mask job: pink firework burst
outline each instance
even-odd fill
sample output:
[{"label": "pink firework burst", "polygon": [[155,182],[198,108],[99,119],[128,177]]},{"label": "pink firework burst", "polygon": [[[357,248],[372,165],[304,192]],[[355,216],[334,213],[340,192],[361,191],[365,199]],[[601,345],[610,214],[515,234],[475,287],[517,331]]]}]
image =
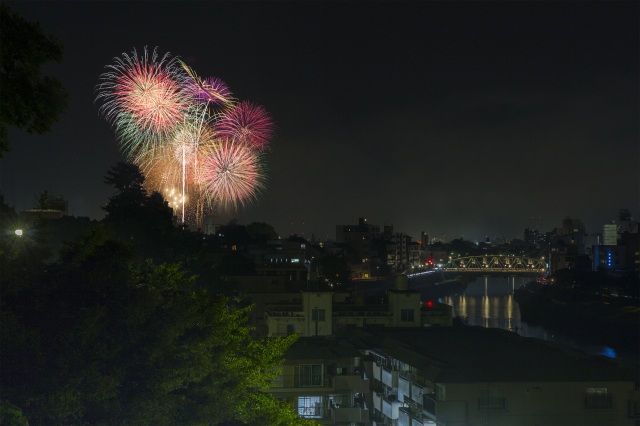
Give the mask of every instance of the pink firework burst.
[{"label": "pink firework burst", "polygon": [[211,203],[218,205],[226,209],[230,207],[236,209],[255,200],[264,188],[265,184],[261,154],[244,143],[224,139],[205,148],[201,160],[201,167],[199,179]]},{"label": "pink firework burst", "polygon": [[115,64],[106,66],[111,70],[101,75],[102,83],[97,86],[98,93],[97,99],[103,98],[104,102],[100,110],[103,115],[119,129],[123,139],[129,144],[137,145],[139,141],[143,142],[167,135],[178,122],[182,121],[190,106],[190,100],[182,85],[187,76],[175,59],[171,59],[168,53],[159,60],[156,47],[150,57],[146,46],[143,54],[139,56],[134,48],[131,55],[123,54],[121,58],[115,58]]},{"label": "pink firework burst", "polygon": [[270,116],[263,107],[247,101],[243,101],[235,105],[222,113],[215,127],[216,133],[222,137],[239,141],[259,150],[265,149],[268,145],[273,134],[273,122]]}]

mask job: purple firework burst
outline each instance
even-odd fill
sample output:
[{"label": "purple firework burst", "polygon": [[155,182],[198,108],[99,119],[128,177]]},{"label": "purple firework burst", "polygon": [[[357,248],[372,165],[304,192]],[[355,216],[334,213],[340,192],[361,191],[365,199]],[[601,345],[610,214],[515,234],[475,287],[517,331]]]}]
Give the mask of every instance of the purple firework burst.
[{"label": "purple firework burst", "polygon": [[196,100],[205,103],[207,102],[215,105],[219,105],[228,103],[232,100],[232,95],[231,91],[226,83],[220,79],[215,77],[208,77],[199,81],[193,81],[192,88],[193,94]]}]

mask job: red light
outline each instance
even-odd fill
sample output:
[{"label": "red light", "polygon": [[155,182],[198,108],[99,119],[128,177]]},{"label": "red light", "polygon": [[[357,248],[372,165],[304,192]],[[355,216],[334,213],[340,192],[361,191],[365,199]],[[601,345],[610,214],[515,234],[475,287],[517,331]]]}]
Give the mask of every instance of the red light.
[{"label": "red light", "polygon": [[433,305],[433,301],[427,301],[426,303],[426,307],[429,308],[433,308],[434,304]]}]

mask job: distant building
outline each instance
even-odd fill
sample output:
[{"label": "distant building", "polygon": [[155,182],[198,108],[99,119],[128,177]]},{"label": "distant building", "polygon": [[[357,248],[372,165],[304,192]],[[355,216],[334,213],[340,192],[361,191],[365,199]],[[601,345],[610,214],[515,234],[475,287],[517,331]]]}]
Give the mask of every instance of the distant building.
[{"label": "distant building", "polygon": [[587,255],[588,251],[586,249],[585,241],[588,240],[584,224],[578,219],[566,216],[562,223],[562,227],[556,228],[551,232],[547,233],[547,237],[550,253],[549,264],[551,273],[560,269],[567,268],[571,268],[575,263],[577,258]]},{"label": "distant building", "polygon": [[637,271],[640,266],[640,241],[639,222],[633,219],[633,218],[627,209],[621,209],[616,221],[603,225],[603,240],[602,244],[594,245],[592,250],[594,262],[594,268],[611,272],[620,272]]},{"label": "distant building", "polygon": [[393,227],[389,225],[384,225],[382,233],[379,225],[373,225],[368,223],[366,218],[360,217],[357,225],[336,225],[336,244],[342,246],[343,252],[347,259],[354,279],[370,279],[386,275],[389,269],[389,253],[393,254],[395,250],[395,246],[391,239],[393,235]]},{"label": "distant building", "polygon": [[222,226],[219,222],[219,218],[210,215],[206,215],[203,220],[203,227],[202,232],[207,235],[213,235],[217,233],[219,228]]},{"label": "distant building", "polygon": [[412,266],[418,266],[420,259],[420,244],[411,240],[413,238],[404,233],[397,232],[392,234],[387,255],[387,263],[398,271],[402,271]]},{"label": "distant building", "polygon": [[380,226],[376,225],[368,224],[366,218],[360,217],[357,225],[336,225],[336,243],[348,243],[364,241],[369,241],[380,237]]},{"label": "distant building", "polygon": [[344,294],[329,292],[301,292],[302,297],[288,302],[281,302],[265,306],[264,316],[268,336],[283,336],[295,333],[307,337],[330,336],[347,327],[365,327],[369,326],[396,327],[452,326],[452,306],[432,301],[422,304],[420,292],[405,290],[400,283],[399,288],[387,290],[387,304],[365,304],[363,300],[347,301]]},{"label": "distant building", "polygon": [[608,246],[616,246],[618,239],[618,225],[614,222],[603,225],[603,245]]},{"label": "distant building", "polygon": [[38,207],[27,210],[21,211],[19,215],[24,220],[31,223],[40,220],[46,220],[59,219],[68,215],[69,206],[67,201],[60,195],[53,197],[46,198],[47,194],[46,192],[42,195],[45,197],[40,203]]}]

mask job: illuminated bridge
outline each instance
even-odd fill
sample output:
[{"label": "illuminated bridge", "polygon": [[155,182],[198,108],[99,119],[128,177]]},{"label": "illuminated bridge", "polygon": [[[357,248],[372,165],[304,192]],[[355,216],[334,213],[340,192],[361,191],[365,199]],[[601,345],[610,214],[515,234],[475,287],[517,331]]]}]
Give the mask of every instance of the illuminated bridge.
[{"label": "illuminated bridge", "polygon": [[445,272],[488,273],[530,274],[539,274],[546,273],[547,267],[544,259],[538,259],[514,256],[486,255],[484,256],[473,256],[450,259],[441,269]]}]

